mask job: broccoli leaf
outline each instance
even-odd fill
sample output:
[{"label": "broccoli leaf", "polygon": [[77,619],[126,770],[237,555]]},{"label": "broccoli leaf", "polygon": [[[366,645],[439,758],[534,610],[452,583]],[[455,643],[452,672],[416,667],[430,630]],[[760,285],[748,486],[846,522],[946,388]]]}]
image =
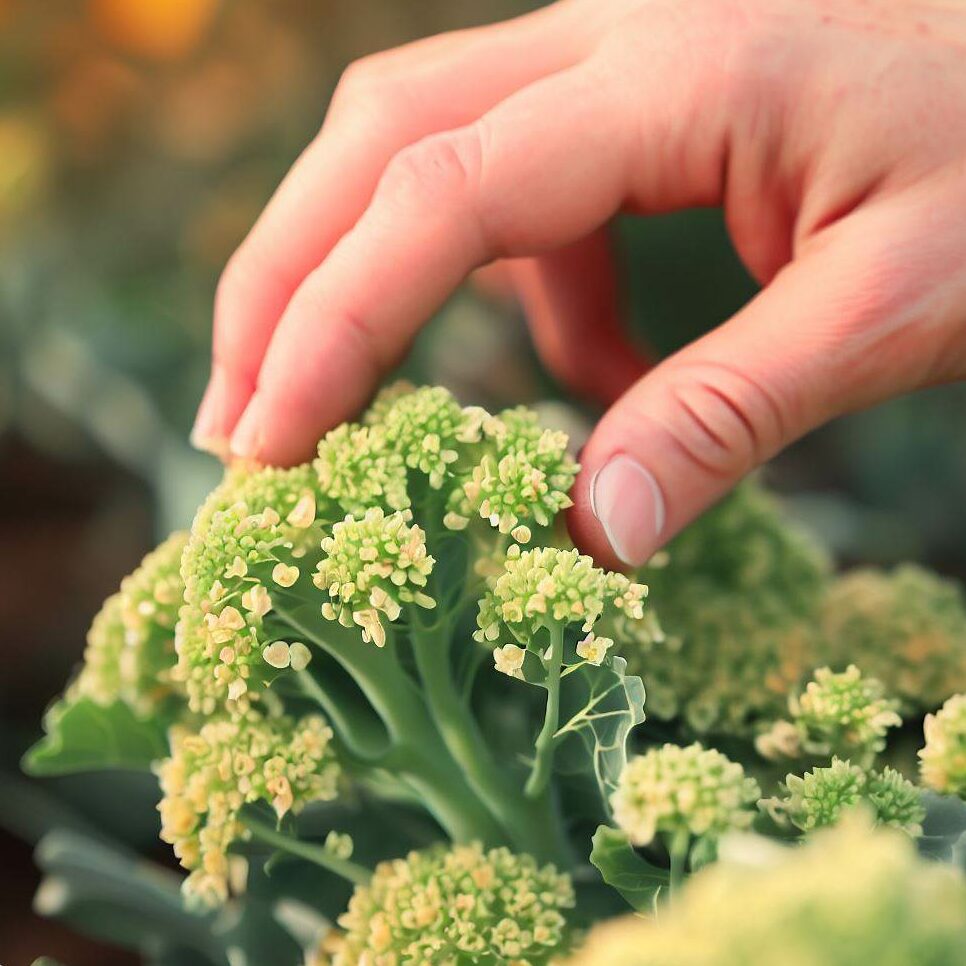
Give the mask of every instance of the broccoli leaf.
[{"label": "broccoli leaf", "polygon": [[561,726],[556,733],[561,741],[557,767],[562,773],[582,774],[591,769],[607,808],[627,758],[626,744],[630,731],[644,720],[645,689],[640,677],[626,675],[626,660],[615,656],[606,665],[598,666],[584,664],[565,676],[561,684]]},{"label": "broccoli leaf", "polygon": [[142,720],[126,705],[118,701],[104,708],[86,698],[74,702],[59,701],[47,712],[44,722],[46,735],[24,755],[23,768],[29,774],[40,776],[58,775],[90,770],[117,768],[147,769],[153,761],[165,756],[168,752],[163,725],[155,720]]},{"label": "broccoli leaf", "polygon": [[605,882],[617,891],[636,912],[653,912],[659,895],[668,882],[668,874],[663,870],[651,865],[634,850],[624,833],[608,826],[600,825],[593,837],[590,862],[597,868]]},{"label": "broccoli leaf", "polygon": [[257,966],[269,962],[283,966],[295,966],[303,960],[300,947],[274,919],[269,906],[254,899],[235,900],[219,910],[197,913],[185,909],[179,876],[121,849],[73,832],[57,830],[48,834],[37,847],[36,859],[45,876],[34,902],[40,914],[57,918],[94,937],[135,950],[152,963],[218,966]]},{"label": "broccoli leaf", "polygon": [[957,865],[966,871],[966,802],[954,796],[941,796],[931,792],[925,792],[922,797],[923,803],[926,808],[926,816],[923,822],[923,833],[916,843],[921,854],[935,860],[947,862]]}]

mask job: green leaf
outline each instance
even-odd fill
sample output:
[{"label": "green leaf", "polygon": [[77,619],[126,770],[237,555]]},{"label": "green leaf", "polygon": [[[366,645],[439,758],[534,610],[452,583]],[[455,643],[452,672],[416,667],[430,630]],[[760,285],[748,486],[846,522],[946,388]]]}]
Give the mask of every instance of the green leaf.
[{"label": "green leaf", "polygon": [[590,862],[597,868],[605,882],[618,892],[636,912],[654,912],[660,891],[668,885],[668,872],[651,865],[636,852],[623,832],[601,824],[593,836]]},{"label": "green leaf", "polygon": [[926,857],[956,865],[966,871],[966,802],[954,796],[941,796],[931,792],[925,792],[922,797],[923,804],[926,808],[926,816],[923,822],[923,835],[916,841],[919,852]]},{"label": "green leaf", "polygon": [[28,774],[39,776],[58,775],[84,771],[115,768],[148,769],[152,762],[165,756],[168,750],[163,726],[155,721],[139,719],[128,706],[118,701],[105,708],[86,698],[73,702],[61,701],[51,707],[44,719],[45,736],[24,755],[22,766]]},{"label": "green leaf", "polygon": [[262,966],[267,963],[294,966],[302,962],[302,949],[274,919],[269,905],[249,898],[233,900],[217,910],[196,912],[185,909],[178,875],[124,850],[72,832],[54,831],[42,840],[34,856],[45,876],[35,899],[35,908],[40,914],[58,919],[91,936],[138,951],[148,962],[195,966]]},{"label": "green leaf", "polygon": [[620,657],[615,657],[601,667],[585,664],[564,677],[561,684],[561,726],[556,733],[562,745],[557,767],[564,773],[581,773],[591,769],[604,802],[608,804],[627,759],[627,742],[630,731],[644,720],[645,689],[640,677],[626,675],[626,661]]}]

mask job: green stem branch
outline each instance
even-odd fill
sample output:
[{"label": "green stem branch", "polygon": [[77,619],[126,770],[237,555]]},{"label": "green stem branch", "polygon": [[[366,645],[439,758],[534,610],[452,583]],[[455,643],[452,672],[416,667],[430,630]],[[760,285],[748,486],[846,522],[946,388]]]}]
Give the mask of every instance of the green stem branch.
[{"label": "green stem branch", "polygon": [[370,881],[372,874],[370,870],[359,864],[336,856],[321,846],[311,844],[289,836],[256,819],[244,817],[243,821],[253,837],[277,849],[311,862],[345,879],[355,885],[365,885]]},{"label": "green stem branch", "polygon": [[686,864],[690,846],[690,836],[687,831],[679,830],[672,837],[669,847],[670,865],[669,898],[673,901],[684,881]]},{"label": "green stem branch", "polygon": [[505,831],[506,837],[520,850],[567,865],[569,849],[557,815],[548,801],[530,801],[521,794],[510,773],[501,768],[490,750],[468,705],[461,696],[454,682],[450,664],[449,643],[452,627],[444,620],[430,627],[419,627],[414,617],[414,629],[411,637],[417,667],[433,719],[446,747],[459,766],[472,789]]},{"label": "green stem branch", "polygon": [[534,765],[524,791],[528,798],[538,798],[548,786],[552,769],[553,756],[557,741],[556,734],[559,726],[560,708],[560,685],[563,656],[563,628],[555,624],[550,627],[551,642],[547,671],[547,700],[544,723],[535,745],[536,755]]}]

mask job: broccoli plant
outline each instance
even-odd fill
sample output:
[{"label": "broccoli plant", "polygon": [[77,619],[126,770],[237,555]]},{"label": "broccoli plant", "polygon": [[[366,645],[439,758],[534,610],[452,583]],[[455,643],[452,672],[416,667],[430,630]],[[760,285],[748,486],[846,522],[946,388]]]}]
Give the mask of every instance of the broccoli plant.
[{"label": "broccoli plant", "polygon": [[[963,697],[926,719],[921,789],[890,759],[889,740],[915,704],[909,673],[880,680],[845,660],[845,627],[867,642],[889,631],[856,602],[866,598],[832,579],[829,560],[812,539],[784,524],[773,503],[750,482],[633,577],[605,570],[572,546],[559,519],[578,469],[565,438],[521,407],[496,414],[460,404],[444,389],[398,385],[383,391],[360,420],[327,433],[314,461],[292,468],[234,465],[198,511],[189,531],[171,536],[126,580],[93,622],[82,667],[45,718],[46,735],[25,760],[38,775],[111,768],[142,769],[159,782],[160,835],[182,868],[181,880],[74,834],[41,845],[37,858],[48,874],[37,907],[135,947],[152,963],[348,966],[549,966],[581,951],[588,928],[631,907],[645,917],[671,902],[671,918],[640,933],[647,943],[689,933],[706,897],[752,874],[726,871],[735,835],[809,840],[832,826],[858,821],[875,830],[824,839],[807,854],[822,857],[836,840],[906,864],[911,845],[879,845],[888,834],[918,841],[922,853],[956,864],[966,852]],[[952,664],[959,603],[948,585],[927,582],[940,609],[927,651]],[[586,962],[616,962],[625,931],[592,933]],[[811,869],[820,859],[782,859],[761,882],[785,881],[785,867]],[[654,682],[656,713],[645,723],[643,679]],[[734,963],[759,939],[735,930]],[[693,963],[683,947],[653,961]],[[944,691],[927,668],[931,703]],[[762,936],[772,943],[776,924],[762,919]]]}]

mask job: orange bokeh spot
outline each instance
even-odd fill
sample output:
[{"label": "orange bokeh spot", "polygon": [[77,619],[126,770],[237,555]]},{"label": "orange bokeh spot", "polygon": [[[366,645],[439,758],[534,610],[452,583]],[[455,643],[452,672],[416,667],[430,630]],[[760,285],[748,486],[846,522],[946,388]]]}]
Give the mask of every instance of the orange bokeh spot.
[{"label": "orange bokeh spot", "polygon": [[219,0],[89,0],[90,16],[96,27],[108,41],[129,53],[157,60],[176,60],[190,53],[203,38],[217,11]]}]

